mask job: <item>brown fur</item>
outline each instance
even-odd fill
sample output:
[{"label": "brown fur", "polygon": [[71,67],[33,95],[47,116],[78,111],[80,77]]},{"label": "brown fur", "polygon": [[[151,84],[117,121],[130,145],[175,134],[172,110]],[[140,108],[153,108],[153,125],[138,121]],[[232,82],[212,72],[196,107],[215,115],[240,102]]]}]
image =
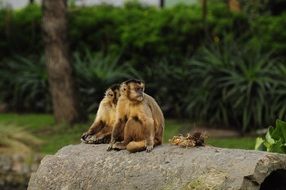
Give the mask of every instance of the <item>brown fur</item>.
[{"label": "brown fur", "polygon": [[[162,112],[156,101],[150,96],[144,93],[145,86],[143,82],[137,80],[133,81],[127,81],[121,84],[120,91],[120,95],[116,109],[116,123],[113,129],[111,140],[108,150],[115,149],[126,149],[131,152],[135,152],[145,150],[149,152],[154,148],[152,147],[162,144],[162,140],[164,128],[164,117]],[[123,142],[120,142],[122,137],[123,132]]]},{"label": "brown fur", "polygon": [[95,119],[93,123],[87,132],[83,134],[81,140],[86,143],[107,143],[110,141],[113,125],[114,127],[116,112],[116,106],[119,94],[119,85],[113,85],[113,86],[107,89],[104,97],[100,103]]}]

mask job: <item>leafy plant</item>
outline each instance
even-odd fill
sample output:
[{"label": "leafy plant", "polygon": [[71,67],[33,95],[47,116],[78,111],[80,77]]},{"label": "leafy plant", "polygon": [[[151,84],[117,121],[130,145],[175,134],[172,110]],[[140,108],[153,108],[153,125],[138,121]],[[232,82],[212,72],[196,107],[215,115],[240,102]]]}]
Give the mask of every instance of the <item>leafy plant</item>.
[{"label": "leafy plant", "polygon": [[284,76],[280,73],[281,68],[285,69],[286,65],[272,58],[270,53],[263,53],[260,48],[238,42],[230,38],[230,40],[225,40],[216,44],[214,43],[209,46],[202,48],[190,62],[191,69],[189,74],[191,78],[192,83],[187,101],[188,107],[187,109],[194,120],[198,120],[212,125],[227,126],[233,126],[244,132],[251,129],[260,127],[266,123],[270,124],[273,119],[279,115],[279,117],[284,117],[286,113],[281,103],[275,101],[279,96],[279,101],[285,102],[285,90],[278,94],[281,83],[286,84],[281,80]]},{"label": "leafy plant", "polygon": [[276,121],[276,127],[270,127],[267,132],[265,136],[265,138],[258,137],[256,140],[256,142],[255,149],[264,151],[282,153],[286,153],[286,122],[278,119]]},{"label": "leafy plant", "polygon": [[[182,117],[187,115],[184,115],[184,110],[186,107],[185,100],[187,95],[186,91],[190,86],[190,66],[185,59],[178,59],[175,57],[169,57],[157,61],[151,66],[147,66],[143,71],[139,73],[139,78],[143,79],[146,83],[146,92],[153,96],[158,102],[164,112],[165,115],[169,117]],[[180,63],[180,65],[177,64]]]},{"label": "leafy plant", "polygon": [[75,53],[74,58],[74,64],[76,72],[79,89],[83,102],[84,107],[90,112],[96,109],[100,100],[103,96],[105,91],[111,84],[120,82],[125,79],[131,77],[131,71],[128,66],[120,65],[118,63],[120,56],[115,56],[109,55],[104,57],[103,54],[98,54],[92,53],[87,49],[84,56],[81,56],[77,53]]},{"label": "leafy plant", "polygon": [[31,58],[26,58],[18,56],[13,57],[15,58],[5,61],[5,66],[1,67],[0,76],[0,100],[1,100],[9,104],[10,109],[18,111],[32,110],[37,111],[47,111],[51,110],[51,102],[48,87],[48,78],[43,55],[39,60]]}]

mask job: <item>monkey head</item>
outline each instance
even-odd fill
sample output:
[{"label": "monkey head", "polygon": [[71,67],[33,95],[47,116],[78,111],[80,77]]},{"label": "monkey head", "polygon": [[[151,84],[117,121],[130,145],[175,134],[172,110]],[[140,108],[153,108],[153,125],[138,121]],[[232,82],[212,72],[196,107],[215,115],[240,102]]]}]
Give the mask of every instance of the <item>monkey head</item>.
[{"label": "monkey head", "polygon": [[129,100],[134,101],[140,102],[143,101],[144,95],[145,85],[143,81],[135,79],[130,79],[132,80],[128,80],[122,83],[121,82],[120,89],[120,95],[127,97]]},{"label": "monkey head", "polygon": [[105,94],[105,98],[109,100],[111,102],[115,104],[116,104],[119,96],[119,90],[120,86],[119,84],[115,84],[113,85],[106,90]]}]

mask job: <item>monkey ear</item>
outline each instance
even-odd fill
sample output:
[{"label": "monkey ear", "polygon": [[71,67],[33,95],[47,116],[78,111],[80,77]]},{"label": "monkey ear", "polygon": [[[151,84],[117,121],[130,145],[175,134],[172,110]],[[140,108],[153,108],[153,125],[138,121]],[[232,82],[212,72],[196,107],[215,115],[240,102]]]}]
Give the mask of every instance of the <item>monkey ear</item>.
[{"label": "monkey ear", "polygon": [[108,88],[105,92],[106,95],[110,93],[113,93],[112,89]]},{"label": "monkey ear", "polygon": [[108,88],[105,92],[105,95],[108,95],[109,90]]},{"label": "monkey ear", "polygon": [[141,82],[141,85],[143,89],[144,92],[145,90],[145,83],[143,82]]}]

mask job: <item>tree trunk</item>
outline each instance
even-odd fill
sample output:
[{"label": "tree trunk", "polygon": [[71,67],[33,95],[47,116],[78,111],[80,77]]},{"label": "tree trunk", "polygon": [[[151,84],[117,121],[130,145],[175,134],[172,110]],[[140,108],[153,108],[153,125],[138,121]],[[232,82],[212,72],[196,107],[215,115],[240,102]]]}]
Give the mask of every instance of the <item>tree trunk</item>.
[{"label": "tree trunk", "polygon": [[35,0],[29,0],[29,4],[34,4]]},{"label": "tree trunk", "polygon": [[202,2],[202,19],[204,23],[206,22],[207,14],[207,0],[202,0],[201,4]]},{"label": "tree trunk", "polygon": [[140,189],[144,190],[155,189],[182,189],[203,190],[207,189],[234,190],[244,190],[249,189],[254,190],[263,189],[285,189],[286,184],[286,155],[265,152],[234,149],[226,149],[211,147],[185,148],[179,148],[178,146],[164,145],[157,147],[150,153],[143,152],[131,154],[126,151],[119,151],[106,152],[107,145],[96,145],[80,144],[65,147],[52,156],[47,156],[42,160],[39,168],[36,173],[32,174],[29,184],[28,190],[46,189],[48,186],[50,190],[64,189],[73,190],[114,189]]},{"label": "tree trunk", "polygon": [[49,81],[50,91],[52,96],[53,106],[54,115],[57,123],[65,122],[71,124],[85,120],[85,114],[81,111],[79,103],[77,98],[73,73],[73,69],[70,64],[69,52],[67,38],[67,25],[66,14],[67,4],[66,0],[43,0],[43,28],[45,47],[46,66],[47,66]]},{"label": "tree trunk", "polygon": [[165,4],[165,0],[160,0],[159,2],[159,6],[160,8],[164,8]]}]

